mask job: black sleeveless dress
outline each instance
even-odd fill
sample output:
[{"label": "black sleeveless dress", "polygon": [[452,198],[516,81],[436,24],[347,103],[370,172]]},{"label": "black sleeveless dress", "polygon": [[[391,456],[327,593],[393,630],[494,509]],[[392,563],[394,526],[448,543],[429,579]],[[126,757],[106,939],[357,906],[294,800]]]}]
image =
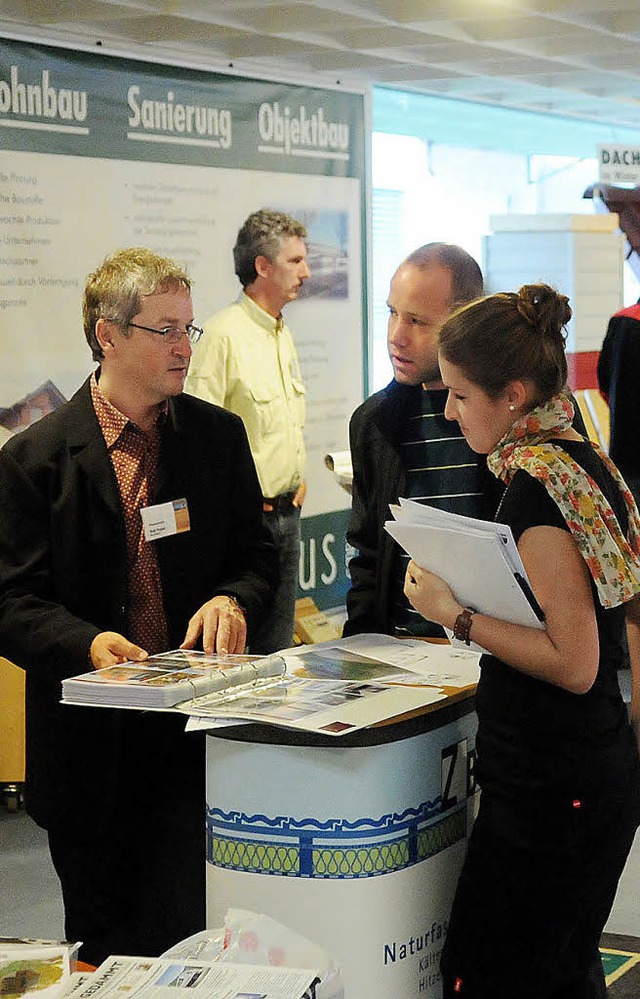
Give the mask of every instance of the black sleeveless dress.
[{"label": "black sleeveless dress", "polygon": [[[594,997],[603,994],[597,947],[640,817],[640,760],[618,684],[617,669],[625,662],[624,607],[604,610],[592,585],[600,644],[599,672],[588,693],[579,696],[517,670],[492,656],[483,655],[476,701],[478,720],[476,775],[482,792],[479,812],[470,840],[467,860],[458,886],[442,961],[444,996],[545,999],[557,996]],[[516,543],[527,528],[543,525],[569,530],[560,512],[542,484],[523,471],[518,471],[505,493],[495,520],[511,525]],[[626,511],[617,487],[603,463],[587,442],[558,441],[599,485],[626,530]]]}]

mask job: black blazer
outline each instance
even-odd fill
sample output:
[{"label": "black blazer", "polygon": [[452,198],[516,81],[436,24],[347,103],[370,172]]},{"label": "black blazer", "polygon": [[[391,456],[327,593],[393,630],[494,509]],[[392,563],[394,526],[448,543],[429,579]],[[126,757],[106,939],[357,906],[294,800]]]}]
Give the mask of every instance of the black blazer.
[{"label": "black blazer", "polygon": [[[127,578],[125,529],[117,483],[91,400],[88,380],[68,403],[7,442],[0,454],[0,653],[27,671],[27,809],[44,827],[84,815],[89,821],[120,807],[124,786],[143,788],[150,799],[172,783],[178,799],[204,781],[201,739],[183,734],[183,720],[167,715],[60,706],[61,680],[87,670],[90,644],[98,631],[111,630],[126,634]],[[261,494],[243,423],[229,412],[184,394],[171,400],[163,435],[154,503],[186,497],[191,521],[190,531],[156,541],[171,647],[181,644],[190,616],[207,600],[219,593],[233,594],[247,611],[250,632],[265,617],[278,576],[275,550],[263,527]]]}]

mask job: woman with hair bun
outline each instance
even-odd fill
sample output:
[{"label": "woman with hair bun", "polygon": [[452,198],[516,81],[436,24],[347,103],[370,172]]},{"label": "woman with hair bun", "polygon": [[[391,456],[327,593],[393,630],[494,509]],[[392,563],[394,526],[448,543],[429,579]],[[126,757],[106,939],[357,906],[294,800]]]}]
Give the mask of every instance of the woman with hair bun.
[{"label": "woman with hair bun", "polygon": [[507,486],[495,519],[510,525],[546,626],[542,631],[497,620],[461,606],[445,582],[410,561],[404,592],[419,613],[485,648],[476,700],[478,719],[476,775],[483,794],[452,910],[442,961],[443,999],[604,999],[606,990],[598,946],[640,818],[640,763],[637,746],[616,677],[623,658],[625,613],[640,621],[640,522],[633,498],[608,456],[572,429],[573,408],[566,392],[565,326],[572,315],[567,298],[542,283],[487,297],[462,308],[442,325],[439,343],[440,371],[449,393],[445,415],[456,421],[474,452],[487,453],[489,469]]}]

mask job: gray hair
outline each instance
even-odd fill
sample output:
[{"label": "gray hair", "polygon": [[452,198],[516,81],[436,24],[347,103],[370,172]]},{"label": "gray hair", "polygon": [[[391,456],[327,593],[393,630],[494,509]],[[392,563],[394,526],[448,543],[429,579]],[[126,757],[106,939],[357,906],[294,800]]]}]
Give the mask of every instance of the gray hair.
[{"label": "gray hair", "polygon": [[268,209],[261,209],[251,214],[243,224],[238,233],[236,243],[233,249],[235,272],[244,288],[252,284],[258,276],[255,266],[255,258],[262,255],[272,263],[278,254],[287,238],[294,236],[304,239],[307,235],[307,230],[303,223],[284,213]]}]

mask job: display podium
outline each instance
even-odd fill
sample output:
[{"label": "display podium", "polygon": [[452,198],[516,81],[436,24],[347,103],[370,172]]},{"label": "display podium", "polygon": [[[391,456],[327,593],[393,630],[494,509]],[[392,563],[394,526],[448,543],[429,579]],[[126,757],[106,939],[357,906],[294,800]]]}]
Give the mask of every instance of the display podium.
[{"label": "display podium", "polygon": [[207,735],[207,922],[210,927],[222,925],[229,906],[266,913],[330,950],[342,970],[347,999],[441,999],[439,960],[456,882],[463,862],[474,802],[475,719],[473,688],[466,688],[412,715],[339,738],[302,734],[259,724],[219,729]]}]

